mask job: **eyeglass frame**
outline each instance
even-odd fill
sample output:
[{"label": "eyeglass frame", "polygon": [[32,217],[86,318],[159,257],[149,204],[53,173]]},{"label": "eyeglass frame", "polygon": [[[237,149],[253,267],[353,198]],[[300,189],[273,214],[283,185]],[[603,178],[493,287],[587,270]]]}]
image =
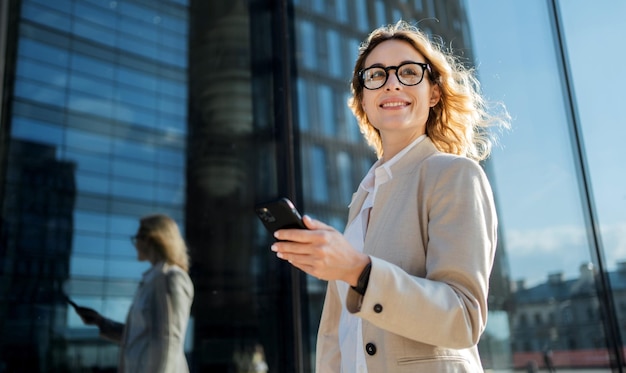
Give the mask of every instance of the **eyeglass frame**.
[{"label": "eyeglass frame", "polygon": [[[432,77],[432,71],[431,67],[429,63],[424,63],[412,61],[408,61],[400,64],[396,66],[388,66],[386,67],[375,65],[359,70],[357,74],[360,82],[363,88],[370,90],[376,90],[381,88],[387,83],[389,76],[389,70],[395,70],[396,77],[400,83],[406,86],[414,86],[419,84],[423,81],[426,70],[428,71],[430,77]],[[420,79],[417,83],[413,84],[408,84],[404,83],[398,74],[398,70],[402,67],[410,64],[414,64],[420,66],[422,69],[422,75]],[[364,75],[366,71],[374,68],[378,69],[382,69],[385,73],[385,78],[381,85],[376,88],[368,88],[365,83],[365,79]]]},{"label": "eyeglass frame", "polygon": [[145,236],[141,235],[137,234],[138,235],[132,235],[129,237],[131,242],[135,247],[136,245],[138,240],[144,237]]}]

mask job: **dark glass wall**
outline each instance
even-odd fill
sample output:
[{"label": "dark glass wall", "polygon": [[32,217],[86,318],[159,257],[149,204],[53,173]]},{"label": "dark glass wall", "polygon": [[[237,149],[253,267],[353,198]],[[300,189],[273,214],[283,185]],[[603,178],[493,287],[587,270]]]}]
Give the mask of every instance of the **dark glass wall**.
[{"label": "dark glass wall", "polygon": [[[620,98],[620,93],[603,86],[592,57],[610,51],[606,71],[618,71],[620,23],[607,15],[624,13],[621,3],[613,2],[581,14],[582,2],[534,1],[522,3],[411,0],[218,1],[190,0],[6,0],[0,6],[0,71],[3,77],[0,110],[0,372],[115,371],[118,347],[99,338],[96,328],[85,326],[63,300],[63,293],[115,320],[123,321],[146,263],[139,262],[127,237],[136,231],[138,217],[151,212],[167,212],[181,225],[192,255],[191,273],[196,292],[185,348],[192,371],[199,372],[308,372],[314,370],[315,338],[326,284],[305,275],[275,258],[269,249],[272,240],[254,215],[253,204],[279,196],[290,196],[302,211],[343,230],[351,196],[376,157],[363,141],[346,102],[358,45],[372,28],[402,18],[417,23],[476,69],[489,98],[506,103],[513,118],[513,130],[501,135],[501,143],[485,167],[494,188],[500,219],[500,240],[491,282],[489,323],[479,345],[485,369],[506,372],[543,368],[549,356],[559,371],[591,369],[595,372],[622,371],[625,328],[624,211],[619,169],[620,117],[604,106]],[[612,74],[610,79],[623,86],[623,74]],[[599,49],[587,54],[589,44]]]},{"label": "dark glass wall", "polygon": [[189,75],[189,109],[187,161],[186,219],[187,239],[192,250],[194,282],[196,286],[194,342],[194,366],[197,371],[249,371],[255,359],[262,359],[271,371],[297,371],[304,354],[298,354],[298,337],[303,331],[296,327],[301,318],[295,313],[299,291],[292,275],[299,276],[295,271],[272,256],[269,247],[271,241],[254,214],[253,207],[256,203],[283,195],[294,198],[294,170],[288,168],[286,160],[293,160],[288,106],[291,101],[287,69],[289,62],[280,38],[286,21],[285,8],[262,1],[209,2],[200,0],[190,2]]}]

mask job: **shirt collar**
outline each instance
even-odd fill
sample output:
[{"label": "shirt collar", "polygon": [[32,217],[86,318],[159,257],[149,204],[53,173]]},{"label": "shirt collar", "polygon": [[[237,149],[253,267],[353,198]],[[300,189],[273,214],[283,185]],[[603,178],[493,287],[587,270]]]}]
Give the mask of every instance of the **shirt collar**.
[{"label": "shirt collar", "polygon": [[161,270],[165,264],[164,260],[156,263],[146,270],[142,275],[142,282],[146,282],[148,281],[156,275],[154,274],[156,274],[161,271]]},{"label": "shirt collar", "polygon": [[420,136],[404,148],[392,158],[381,164],[381,159],[377,160],[372,166],[359,186],[369,192],[371,192],[375,187],[385,183],[393,178],[391,167],[396,163],[420,142],[424,140],[427,136],[425,134]]}]

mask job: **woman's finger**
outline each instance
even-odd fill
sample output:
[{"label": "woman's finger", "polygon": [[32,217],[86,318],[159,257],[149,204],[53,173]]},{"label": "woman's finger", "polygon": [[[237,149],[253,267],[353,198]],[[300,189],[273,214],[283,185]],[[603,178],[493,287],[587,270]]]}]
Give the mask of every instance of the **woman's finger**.
[{"label": "woman's finger", "polygon": [[311,230],[335,230],[334,228],[318,220],[314,219],[307,215],[303,215],[303,221],[306,227]]},{"label": "woman's finger", "polygon": [[305,214],[303,221],[307,229],[282,229],[275,232],[274,237],[279,240],[306,243],[310,243],[317,240],[319,236],[319,231],[336,231],[334,228],[318,220],[313,219]]}]

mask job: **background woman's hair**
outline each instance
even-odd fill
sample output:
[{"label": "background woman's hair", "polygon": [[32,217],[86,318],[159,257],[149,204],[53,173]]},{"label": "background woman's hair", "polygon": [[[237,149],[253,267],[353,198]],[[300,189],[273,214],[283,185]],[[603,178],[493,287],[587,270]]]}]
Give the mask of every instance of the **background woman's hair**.
[{"label": "background woman's hair", "polygon": [[187,272],[189,271],[189,262],[188,249],[177,224],[173,219],[166,215],[162,214],[153,214],[141,218],[139,232],[147,242],[149,242],[156,259],[162,260],[168,263],[177,265]]},{"label": "background woman's hair", "polygon": [[480,84],[474,74],[474,70],[466,67],[450,52],[444,50],[443,44],[434,42],[420,29],[404,21],[400,21],[395,24],[381,27],[373,31],[361,45],[354,69],[351,85],[352,96],[347,103],[356,117],[361,131],[369,145],[374,148],[379,158],[383,156],[382,144],[379,131],[371,125],[362,106],[363,88],[357,73],[363,68],[366,59],[373,49],[381,43],[388,40],[399,40],[407,42],[426,59],[426,63],[430,64],[432,72],[428,78],[432,84],[437,84],[441,91],[441,99],[430,111],[426,126],[426,133],[440,151],[465,156],[478,161],[485,159],[489,156],[493,144],[497,139],[495,135],[488,127],[509,128],[509,115],[501,104],[494,105],[493,109],[500,108],[499,112],[488,112],[487,104],[480,91]]}]

